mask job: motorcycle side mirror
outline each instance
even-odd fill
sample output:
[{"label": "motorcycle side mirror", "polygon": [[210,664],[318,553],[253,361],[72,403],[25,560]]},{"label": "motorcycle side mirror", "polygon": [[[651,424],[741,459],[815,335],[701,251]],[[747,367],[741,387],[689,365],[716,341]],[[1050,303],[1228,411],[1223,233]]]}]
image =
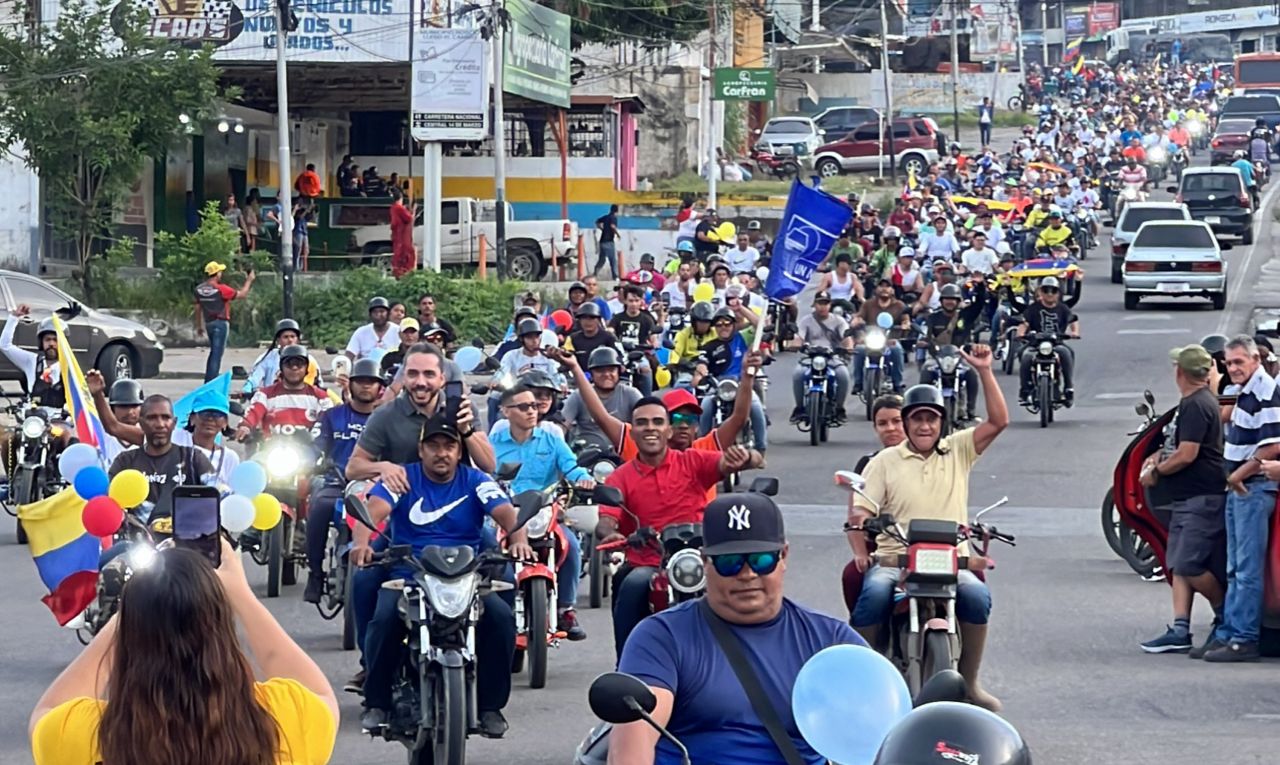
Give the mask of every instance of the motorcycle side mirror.
[{"label": "motorcycle side mirror", "polygon": [[748,491],[769,496],[776,496],[779,489],[779,481],[776,477],[764,476],[760,476],[753,479],[749,487]]},{"label": "motorcycle side mirror", "polygon": [[331,355],[335,355],[339,353],[339,349],[333,346],[326,346],[324,349],[327,354]]},{"label": "motorcycle side mirror", "polygon": [[656,706],[656,698],[650,689],[639,679],[631,675],[618,672],[609,672],[598,676],[591,684],[588,695],[589,705],[593,713],[600,719],[616,725],[634,722],[642,719],[644,715],[652,712]]},{"label": "motorcycle side mirror", "polygon": [[1147,404],[1151,406],[1155,406],[1155,401],[1153,393],[1149,389],[1145,389],[1143,393],[1143,397]]},{"label": "motorcycle side mirror", "polygon": [[592,500],[599,504],[621,507],[624,499],[622,491],[616,487],[603,484],[597,484],[592,493]]},{"label": "motorcycle side mirror", "polygon": [[509,463],[503,463],[498,466],[495,476],[499,481],[511,481],[516,477],[523,464],[519,462],[511,462]]},{"label": "motorcycle side mirror", "polygon": [[522,528],[540,512],[543,506],[543,492],[536,490],[527,490],[516,495],[512,500],[517,509],[517,516],[514,530]]},{"label": "motorcycle side mirror", "polygon": [[348,513],[363,525],[372,531],[377,531],[376,526],[373,522],[364,498],[373,483],[369,481],[354,481],[347,484],[344,491],[343,504],[344,512]]},{"label": "motorcycle side mirror", "polygon": [[865,479],[859,474],[853,471],[840,470],[835,472],[834,476],[835,484],[841,488],[850,491],[859,491],[865,488]]},{"label": "motorcycle side mirror", "polygon": [[247,379],[249,375],[248,369],[241,365],[234,365],[232,368],[232,376],[236,379]]},{"label": "motorcycle side mirror", "polygon": [[476,337],[471,340],[470,344],[474,347],[481,349],[483,349],[485,344],[482,338]]},{"label": "motorcycle side mirror", "polygon": [[1177,185],[1171,185],[1166,187],[1166,191],[1170,193],[1177,193],[1178,189]]},{"label": "motorcycle side mirror", "polygon": [[230,413],[240,417],[244,417],[245,410],[241,401],[230,401],[228,406]]},{"label": "motorcycle side mirror", "polygon": [[1151,411],[1150,407],[1146,403],[1141,403],[1135,406],[1135,412],[1140,416],[1146,417],[1150,415]]},{"label": "motorcycle side mirror", "polygon": [[967,683],[959,673],[953,670],[947,669],[936,673],[928,680],[923,685],[913,701],[913,707],[919,707],[925,704],[944,701],[963,702],[967,696]]}]

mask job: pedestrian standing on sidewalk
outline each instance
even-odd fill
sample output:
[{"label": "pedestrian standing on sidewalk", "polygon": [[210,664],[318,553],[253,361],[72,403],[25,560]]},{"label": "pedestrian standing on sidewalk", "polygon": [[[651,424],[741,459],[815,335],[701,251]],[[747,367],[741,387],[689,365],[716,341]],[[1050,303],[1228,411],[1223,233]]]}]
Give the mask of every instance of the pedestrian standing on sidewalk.
[{"label": "pedestrian standing on sidewalk", "polygon": [[597,275],[602,267],[607,261],[611,274],[611,278],[616,280],[619,276],[616,249],[616,240],[618,233],[618,224],[617,215],[620,207],[616,204],[610,206],[609,212],[596,220],[595,224],[599,231],[599,243],[598,258],[592,273]]},{"label": "pedestrian standing on sidewalk", "polygon": [[394,278],[400,278],[416,269],[417,257],[413,243],[413,231],[415,212],[401,188],[391,187],[393,202],[390,208],[390,218],[392,245],[392,274]]},{"label": "pedestrian standing on sidewalk", "polygon": [[980,133],[980,145],[984,148],[990,145],[991,141],[991,133],[993,124],[994,110],[991,99],[985,96],[978,108],[978,125]]},{"label": "pedestrian standing on sidewalk", "polygon": [[1271,516],[1276,504],[1277,483],[1262,472],[1262,462],[1280,457],[1280,391],[1275,380],[1262,367],[1256,344],[1250,336],[1240,335],[1228,342],[1225,353],[1227,370],[1232,383],[1225,393],[1236,396],[1225,432],[1224,456],[1229,473],[1227,479],[1226,521],[1228,582],[1222,621],[1203,657],[1206,661],[1217,662],[1257,661],[1264,589],[1263,576]]},{"label": "pedestrian standing on sidewalk", "polygon": [[1150,490],[1151,504],[1169,504],[1171,514],[1165,566],[1172,572],[1173,624],[1163,636],[1140,644],[1146,653],[1186,652],[1192,649],[1190,621],[1194,595],[1198,593],[1210,603],[1215,614],[1214,626],[1204,644],[1209,645],[1221,620],[1226,575],[1225,482],[1223,468],[1223,430],[1217,396],[1210,386],[1214,359],[1201,345],[1192,345],[1171,350],[1176,384],[1182,396],[1175,416],[1174,450],[1151,455],[1143,466],[1140,481]]},{"label": "pedestrian standing on sidewalk", "polygon": [[195,324],[197,337],[208,335],[210,348],[204,378],[206,382],[218,376],[229,333],[229,305],[232,300],[245,298],[257,276],[252,270],[248,271],[243,286],[238,290],[222,283],[222,275],[228,266],[211,260],[204,269],[207,279],[195,287]]}]

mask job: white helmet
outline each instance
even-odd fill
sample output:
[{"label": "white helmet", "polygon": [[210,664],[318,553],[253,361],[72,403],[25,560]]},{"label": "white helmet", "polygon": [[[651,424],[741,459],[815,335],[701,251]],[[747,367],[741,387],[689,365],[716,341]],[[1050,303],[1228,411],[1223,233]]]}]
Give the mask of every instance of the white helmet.
[{"label": "white helmet", "polygon": [[882,238],[892,238],[901,239],[901,232],[899,228],[891,225],[884,228],[882,234]]},{"label": "white helmet", "polygon": [[1233,155],[1233,159],[1243,159],[1246,157],[1246,153],[1242,150],[1236,150]]}]

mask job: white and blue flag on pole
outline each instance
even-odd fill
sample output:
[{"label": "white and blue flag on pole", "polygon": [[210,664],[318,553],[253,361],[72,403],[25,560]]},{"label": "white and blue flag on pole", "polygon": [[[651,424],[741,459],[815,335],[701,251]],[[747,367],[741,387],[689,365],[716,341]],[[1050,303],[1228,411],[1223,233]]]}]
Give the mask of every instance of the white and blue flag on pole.
[{"label": "white and blue flag on pole", "polygon": [[853,218],[853,211],[844,201],[818,188],[804,185],[797,179],[793,183],[772,252],[769,273],[764,290],[769,299],[783,300],[800,293],[808,284],[815,269],[827,256],[840,234]]}]

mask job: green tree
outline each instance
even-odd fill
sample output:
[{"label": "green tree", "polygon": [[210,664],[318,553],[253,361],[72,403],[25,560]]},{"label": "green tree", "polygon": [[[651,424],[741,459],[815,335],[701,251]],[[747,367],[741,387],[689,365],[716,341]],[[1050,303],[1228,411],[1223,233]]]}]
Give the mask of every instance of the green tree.
[{"label": "green tree", "polygon": [[[712,3],[707,0],[689,0],[685,2],[672,2],[668,0],[539,0],[544,4],[571,16],[573,40],[575,48],[587,43],[615,43],[625,40],[637,40],[650,47],[663,48],[671,43],[690,42],[700,33],[708,29],[708,9]],[[725,14],[730,6],[717,3],[719,18],[722,24],[727,23]]]},{"label": "green tree", "polygon": [[192,125],[213,112],[218,95],[219,72],[208,50],[188,50],[146,35],[145,14],[112,13],[112,4],[89,0],[64,0],[55,25],[42,31],[37,45],[22,26],[0,27],[0,146],[22,144],[26,164],[40,175],[45,191],[46,213],[58,238],[74,243],[79,255],[78,277],[87,299],[94,299],[93,275],[102,271],[89,261],[101,257],[114,226],[113,218],[143,170],[148,157],[159,159],[186,129],[179,115],[187,115]]}]

